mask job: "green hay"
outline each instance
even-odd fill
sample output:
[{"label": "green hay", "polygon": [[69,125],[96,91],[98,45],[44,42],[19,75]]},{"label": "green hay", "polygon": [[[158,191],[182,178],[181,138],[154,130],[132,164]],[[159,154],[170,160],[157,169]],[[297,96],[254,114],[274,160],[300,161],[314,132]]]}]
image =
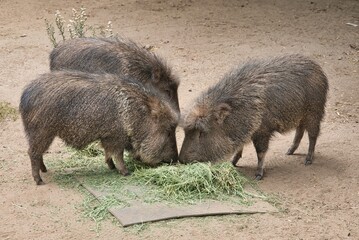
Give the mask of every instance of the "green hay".
[{"label": "green hay", "polygon": [[238,197],[242,203],[248,203],[250,195],[246,193],[243,187],[250,181],[239,172],[229,163],[214,164],[206,163],[194,163],[194,164],[171,166],[161,166],[157,168],[137,170],[133,174],[133,180],[144,184],[147,186],[154,186],[158,187],[155,189],[162,198],[171,202],[185,202],[190,203],[207,199],[225,200],[231,197]]},{"label": "green hay", "polygon": [[18,113],[16,109],[10,105],[10,103],[2,101],[0,101],[0,122],[4,121],[6,119],[10,119],[14,121],[17,119],[18,115]]},{"label": "green hay", "polygon": [[101,222],[109,218],[110,214],[108,213],[108,209],[112,207],[123,207],[127,206],[127,204],[121,201],[114,196],[113,195],[102,197],[100,201],[90,194],[87,194],[87,195],[84,200],[80,207],[83,213],[83,216],[92,219],[96,224],[96,228],[93,230],[98,233],[101,228]]},{"label": "green hay", "polygon": [[[185,165],[180,164],[176,165],[163,165],[156,168],[151,168],[140,163],[132,159],[131,155],[126,153],[125,158],[126,166],[132,174],[129,176],[122,176],[115,170],[110,170],[105,163],[103,153],[97,142],[80,151],[69,149],[70,157],[67,159],[53,159],[45,163],[53,172],[52,181],[56,182],[63,187],[80,187],[79,178],[83,183],[100,191],[106,192],[109,196],[99,201],[92,197],[87,197],[81,207],[85,216],[93,219],[96,223],[96,229],[98,230],[102,220],[107,218],[109,214],[107,209],[116,205],[122,207],[131,205],[132,201],[140,199],[145,202],[165,202],[169,204],[193,204],[209,199],[236,202],[235,203],[249,205],[257,197],[268,201],[268,197],[262,193],[257,189],[256,184],[247,178],[229,163],[221,163],[217,164],[205,163],[196,163]],[[141,189],[139,194],[133,191],[133,187]],[[250,192],[246,191],[245,186],[249,186],[253,190]],[[252,192],[256,188],[256,195]]]}]

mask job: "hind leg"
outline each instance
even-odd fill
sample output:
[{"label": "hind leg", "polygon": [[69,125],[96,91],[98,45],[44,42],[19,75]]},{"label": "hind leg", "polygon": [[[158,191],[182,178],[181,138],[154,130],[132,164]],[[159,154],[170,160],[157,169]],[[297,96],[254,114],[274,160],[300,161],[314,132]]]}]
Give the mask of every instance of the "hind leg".
[{"label": "hind leg", "polygon": [[288,155],[292,155],[298,147],[303,136],[305,128],[303,124],[301,122],[300,124],[296,129],[295,137],[294,138],[293,142],[291,146],[288,150],[286,154]]},{"label": "hind leg", "polygon": [[29,136],[29,144],[30,146],[28,152],[29,158],[30,156],[32,171],[32,175],[37,185],[43,185],[44,183],[40,175],[40,171],[45,172],[47,171],[46,167],[43,161],[43,153],[48,149],[52,142],[54,138],[54,136],[41,137],[37,136],[32,138],[33,137]]},{"label": "hind leg", "polygon": [[320,128],[320,121],[317,121],[313,120],[313,122],[312,120],[307,128],[309,140],[309,147],[307,157],[306,155],[305,165],[309,165],[312,164],[314,155],[314,152],[318,136],[319,136]]},{"label": "hind leg", "polygon": [[256,150],[258,162],[257,169],[255,177],[256,180],[260,180],[263,178],[264,170],[264,161],[265,155],[268,149],[270,139],[271,135],[254,135],[252,139],[253,142]]},{"label": "hind leg", "polygon": [[32,175],[37,185],[43,185],[44,183],[40,175],[40,163],[42,156],[43,155],[37,155],[29,152],[30,159],[31,161]]}]

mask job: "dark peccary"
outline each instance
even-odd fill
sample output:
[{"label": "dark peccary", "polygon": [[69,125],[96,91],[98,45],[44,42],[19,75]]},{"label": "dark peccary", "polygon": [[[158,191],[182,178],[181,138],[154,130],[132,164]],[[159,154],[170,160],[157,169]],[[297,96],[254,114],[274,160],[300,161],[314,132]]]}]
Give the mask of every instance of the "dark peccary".
[{"label": "dark peccary", "polygon": [[[145,88],[139,83],[121,79],[117,75],[105,74],[101,75],[77,72],[56,71],[51,73],[42,75],[27,86],[22,94],[19,108],[29,144],[28,153],[31,159],[32,173],[34,179],[38,185],[43,184],[39,171],[46,172],[46,168],[43,161],[43,155],[57,135],[68,145],[80,150],[93,141],[99,140],[105,151],[105,160],[111,169],[117,168],[121,174],[127,175],[128,171],[123,160],[123,152],[126,146],[131,146],[134,156],[149,165],[154,165],[160,162],[178,158],[177,148],[174,134],[179,114],[168,100],[163,100],[164,96],[156,91]],[[112,159],[112,154],[116,161],[116,167]]]},{"label": "dark peccary", "polygon": [[314,151],[320,128],[320,124],[324,114],[328,85],[327,78],[319,65],[306,57],[298,55],[291,55],[265,60],[253,60],[248,62],[224,76],[222,80],[201,95],[184,118],[183,125],[185,132],[185,137],[179,157],[179,161],[183,163],[198,161],[211,161],[222,160],[231,158],[234,166],[242,156],[243,146],[252,140],[257,153],[258,161],[256,176],[258,180],[263,177],[264,159],[270,139],[275,132],[284,133],[296,127],[295,138],[287,153],[289,155],[293,154],[301,141],[304,131],[308,131],[309,139],[309,148],[305,163],[307,165],[312,163]]},{"label": "dark peccary", "polygon": [[175,103],[178,111],[179,109],[177,90],[179,83],[178,79],[173,75],[169,66],[158,56],[132,41],[124,38],[78,38],[76,39],[66,40],[53,49],[50,55],[50,70],[62,70],[64,69],[81,71],[93,73],[109,73],[121,76],[128,76],[145,85],[149,85],[168,95],[170,100]]}]

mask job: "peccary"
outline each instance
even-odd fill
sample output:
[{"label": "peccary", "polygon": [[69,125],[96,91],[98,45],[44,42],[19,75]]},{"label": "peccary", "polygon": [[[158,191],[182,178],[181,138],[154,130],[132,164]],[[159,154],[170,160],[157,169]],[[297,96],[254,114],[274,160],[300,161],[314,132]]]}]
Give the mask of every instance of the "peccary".
[{"label": "peccary", "polygon": [[256,179],[263,179],[264,159],[270,139],[275,132],[284,133],[296,127],[295,138],[287,153],[289,155],[293,154],[301,141],[304,131],[308,131],[309,141],[309,148],[305,163],[307,165],[312,163],[313,155],[323,116],[328,88],[327,78],[318,64],[304,56],[298,55],[290,55],[264,60],[252,60],[225,75],[223,79],[203,93],[198,98],[183,120],[183,126],[185,133],[185,137],[179,157],[179,161],[183,163],[198,161],[211,161],[231,159],[234,166],[242,155],[243,146],[248,142],[253,141],[257,153],[258,163],[256,174]]},{"label": "peccary", "polygon": [[[120,79],[117,75],[105,74],[93,74],[80,72],[56,71],[41,76],[30,83],[23,91],[19,108],[29,145],[28,153],[31,161],[32,174],[37,185],[43,184],[40,174],[40,169],[43,173],[47,171],[43,161],[43,154],[49,147],[56,136],[62,139],[67,145],[80,149],[98,139],[105,151],[105,160],[110,169],[118,169],[121,174],[127,175],[128,171],[123,160],[123,153],[125,148],[130,146],[134,156],[149,165],[155,165],[162,161],[170,159],[176,160],[178,157],[176,141],[174,133],[180,115],[164,96],[153,89],[144,88],[140,83],[125,79]],[[112,154],[116,161],[116,167],[112,159]]]},{"label": "peccary", "polygon": [[161,58],[132,41],[124,38],[79,38],[64,41],[51,51],[50,58],[50,70],[60,70],[64,69],[81,71],[93,73],[110,73],[122,76],[129,76],[133,79],[140,82],[146,86],[150,85],[169,96],[170,101],[173,101],[178,111],[179,109],[177,90],[179,83],[178,79],[173,75],[171,70]]}]

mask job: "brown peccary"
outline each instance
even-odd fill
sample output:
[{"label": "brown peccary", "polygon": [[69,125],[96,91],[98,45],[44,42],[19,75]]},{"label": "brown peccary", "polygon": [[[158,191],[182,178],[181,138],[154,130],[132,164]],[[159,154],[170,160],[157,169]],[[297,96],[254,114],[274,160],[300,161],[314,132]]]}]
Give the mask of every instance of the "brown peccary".
[{"label": "brown peccary", "polygon": [[[159,93],[155,89],[144,88],[140,83],[120,78],[116,75],[106,74],[101,75],[77,72],[57,71],[42,75],[30,83],[23,91],[19,108],[29,144],[28,152],[31,162],[32,174],[37,185],[43,184],[40,174],[40,169],[43,173],[47,171],[43,161],[43,155],[57,135],[68,145],[80,150],[93,141],[99,140],[105,152],[105,160],[111,170],[117,168],[122,175],[128,174],[123,158],[123,153],[126,147],[131,146],[134,156],[149,165],[155,165],[162,161],[170,159],[176,160],[178,157],[176,141],[174,135],[179,115],[173,106]],[[112,159],[112,154],[116,162],[116,167]]]},{"label": "brown peccary", "polygon": [[53,49],[50,55],[50,70],[61,70],[65,69],[81,71],[93,73],[109,73],[121,76],[128,76],[135,80],[140,82],[146,86],[149,85],[158,89],[159,91],[168,95],[170,100],[174,103],[179,112],[179,107],[177,91],[179,83],[178,79],[173,75],[169,66],[159,57],[138,44],[128,39],[122,38],[116,38],[81,38],[66,40]]},{"label": "brown peccary", "polygon": [[185,133],[185,137],[179,157],[181,163],[223,160],[230,158],[235,166],[242,155],[243,146],[248,142],[253,141],[257,153],[258,163],[256,174],[258,180],[263,177],[264,159],[270,139],[275,132],[284,133],[292,129],[296,128],[295,138],[287,153],[289,155],[293,154],[301,141],[304,131],[308,131],[309,139],[309,148],[305,163],[307,165],[312,163],[314,150],[319,132],[321,121],[323,117],[328,87],[328,81],[320,66],[306,57],[298,55],[290,55],[264,60],[253,60],[248,62],[224,76],[222,80],[200,95],[183,120],[183,125]]}]

